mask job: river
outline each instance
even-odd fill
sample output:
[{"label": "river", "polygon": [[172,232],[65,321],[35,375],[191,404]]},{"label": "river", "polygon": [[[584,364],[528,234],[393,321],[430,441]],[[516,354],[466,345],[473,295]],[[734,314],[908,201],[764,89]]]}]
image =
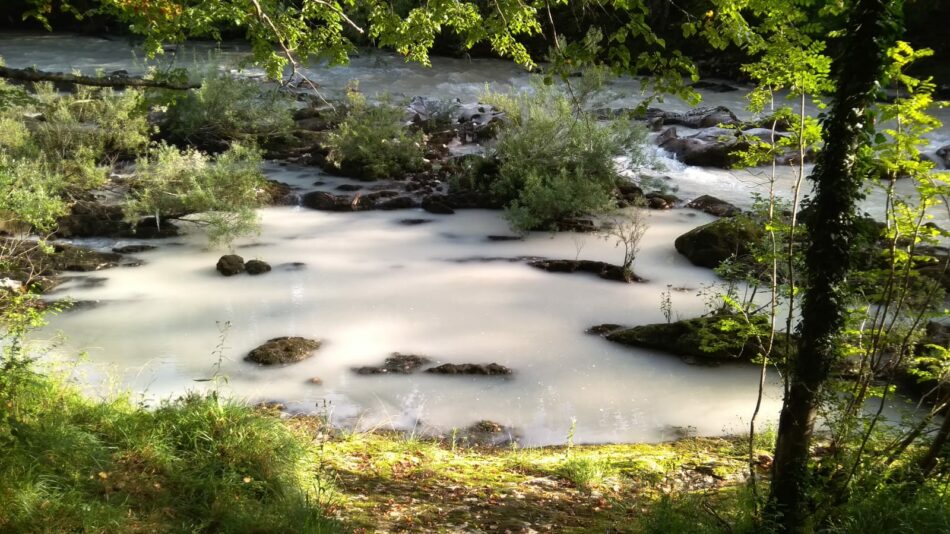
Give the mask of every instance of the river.
[{"label": "river", "polygon": [[[208,250],[200,230],[178,238],[147,242],[160,247],[137,255],[145,264],[74,276],[51,295],[96,303],[55,317],[43,333],[49,338],[63,334],[54,352],[72,365],[80,382],[97,394],[128,390],[147,404],[211,386],[251,401],[281,401],[291,412],[325,412],[338,424],[359,428],[393,428],[443,434],[485,419],[503,424],[524,445],[562,444],[573,424],[576,443],[658,441],[689,433],[713,435],[746,431],[756,396],[759,370],[752,365],[691,366],[672,356],[612,344],[583,330],[598,323],[642,324],[665,321],[659,304],[668,291],[674,316],[691,317],[703,312],[707,292],[719,279],[709,270],[693,266],[673,249],[673,240],[679,235],[714,218],[687,208],[652,212],[635,269],[648,282],[624,285],[585,275],[550,274],[507,259],[528,256],[620,261],[623,253],[611,243],[590,235],[534,233],[519,241],[490,242],[486,236],[511,233],[499,212],[473,210],[442,217],[417,210],[327,214],[296,206],[261,209],[261,234],[235,242],[234,251],[246,259],[261,258],[275,270],[259,277],[222,278],[213,267],[222,250]],[[432,69],[410,64],[385,53],[366,53],[344,68],[312,68],[312,74],[331,95],[356,78],[365,93],[475,100],[484,89],[515,90],[529,86],[529,75],[505,61],[434,58]],[[33,65],[46,70],[143,70],[142,58],[127,42],[67,35],[0,34],[0,54],[13,68]],[[677,195],[686,200],[705,193],[748,207],[751,193],[766,191],[762,173],[686,167],[659,151],[656,156]],[[499,363],[515,370],[508,378],[413,375],[361,376],[351,369],[380,363],[392,352],[423,354],[441,363]],[[296,335],[324,340],[324,346],[310,359],[287,367],[261,368],[242,360],[248,351],[271,337]],[[301,193],[354,182],[307,168],[268,163],[267,176],[296,186]],[[182,65],[217,63],[236,58],[240,47],[228,47],[210,57],[207,46],[179,49],[175,61]],[[777,375],[769,374],[761,424],[776,421],[780,400]],[[744,91],[704,94],[705,105],[724,105],[741,115]],[[616,81],[613,105],[630,106],[639,98],[635,81]],[[137,242],[100,239],[81,243],[105,249]],[[795,172],[781,170],[778,192],[787,195]],[[950,142],[946,127],[934,135],[936,147]],[[865,208],[879,211],[880,195],[871,195]],[[674,99],[658,105],[672,111],[686,106]],[[407,218],[432,220],[424,224],[404,225]]]}]

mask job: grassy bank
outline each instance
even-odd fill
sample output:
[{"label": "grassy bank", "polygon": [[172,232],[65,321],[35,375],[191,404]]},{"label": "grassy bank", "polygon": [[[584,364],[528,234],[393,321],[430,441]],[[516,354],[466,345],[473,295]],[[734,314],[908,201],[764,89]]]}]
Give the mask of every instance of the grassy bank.
[{"label": "grassy bank", "polygon": [[[0,373],[0,522],[1,532],[307,532],[757,532],[746,475],[746,442],[738,439],[689,438],[668,443],[531,448],[466,446],[463,439],[441,441],[412,438],[404,434],[351,432],[329,429],[319,417],[281,417],[277,411],[220,399],[213,395],[190,395],[147,411],[123,396],[102,401],[85,397],[65,381],[20,368]],[[873,525],[876,531],[937,532],[950,526],[946,489],[936,484],[912,496],[873,491],[851,503],[829,522],[834,532],[861,532]],[[768,438],[756,444],[768,450]]]}]

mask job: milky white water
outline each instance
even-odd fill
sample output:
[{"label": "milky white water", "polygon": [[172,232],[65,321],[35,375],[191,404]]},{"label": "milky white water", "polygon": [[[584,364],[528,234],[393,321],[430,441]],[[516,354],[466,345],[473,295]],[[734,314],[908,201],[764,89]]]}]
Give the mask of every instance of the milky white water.
[{"label": "milky white water", "polygon": [[[219,375],[227,377],[226,390],[252,400],[281,400],[292,410],[328,410],[337,423],[367,428],[379,426],[445,432],[486,418],[507,425],[527,444],[562,443],[575,419],[577,442],[664,440],[676,436],[675,427],[692,427],[703,435],[745,431],[757,391],[758,369],[747,365],[692,367],[671,356],[619,346],[582,332],[591,325],[608,322],[632,325],[664,321],[659,305],[663,292],[672,286],[673,314],[689,318],[705,311],[699,290],[718,281],[711,271],[693,266],[672,248],[675,237],[713,218],[689,209],[649,212],[650,225],[635,267],[647,283],[624,285],[581,274],[548,274],[507,258],[534,256],[621,261],[621,251],[594,236],[533,234],[523,241],[489,242],[485,236],[510,233],[499,212],[463,211],[451,216],[436,216],[418,210],[339,214],[285,207],[261,210],[261,235],[235,243],[235,251],[246,259],[261,258],[275,267],[263,276],[221,277],[213,268],[222,251],[208,251],[200,231],[171,240],[149,241],[159,249],[135,255],[146,262],[141,267],[112,269],[75,277],[51,295],[99,303],[55,318],[47,333],[64,332],[66,341],[58,352],[68,357],[83,349],[89,356],[80,367],[86,381],[99,387],[111,376],[152,402],[209,385],[198,381],[214,374],[222,323],[228,323]],[[526,87],[529,79],[523,71],[504,61],[435,59],[432,70],[405,64],[390,55],[370,54],[343,68],[314,70],[329,92],[358,77],[364,91],[474,100],[488,82],[499,89]],[[125,42],[55,35],[0,37],[0,53],[11,66],[35,65],[48,70],[142,69]],[[685,200],[705,192],[747,207],[751,191],[765,191],[764,180],[745,171],[723,171],[684,166],[659,154],[671,184]],[[414,375],[359,376],[351,368],[379,364],[392,352],[423,354],[441,363],[500,363],[515,370],[511,378]],[[324,340],[325,344],[313,358],[285,367],[264,369],[243,361],[246,352],[270,338],[287,334]],[[317,179],[327,191],[346,180],[322,175],[317,169],[267,166],[268,176],[308,190]],[[771,376],[761,417],[763,421],[775,421],[779,404],[776,376]],[[742,111],[742,92],[708,95],[707,103]],[[795,174],[783,169],[777,190],[787,195]],[[105,249],[135,241],[92,240],[83,243]],[[408,227],[398,222],[407,218],[432,219],[431,223]],[[615,89],[634,95],[634,82],[621,81]],[[668,102],[667,109],[683,108],[681,103]]]}]

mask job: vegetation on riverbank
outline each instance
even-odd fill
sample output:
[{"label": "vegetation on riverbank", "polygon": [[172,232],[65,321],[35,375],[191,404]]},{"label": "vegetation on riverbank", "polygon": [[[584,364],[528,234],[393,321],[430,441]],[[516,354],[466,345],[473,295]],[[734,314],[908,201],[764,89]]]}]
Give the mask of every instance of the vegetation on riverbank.
[{"label": "vegetation on riverbank", "polygon": [[[748,486],[745,438],[683,438],[669,443],[522,448],[515,446],[486,447],[467,442],[461,433],[435,440],[390,432],[352,432],[329,428],[321,417],[283,417],[273,408],[251,406],[209,394],[192,394],[163,403],[154,410],[144,409],[124,393],[100,401],[85,396],[61,374],[38,374],[27,368],[4,372],[0,393],[4,416],[0,421],[0,530],[7,532],[168,532],[191,531],[242,532],[366,532],[389,531],[439,532],[452,530],[566,532],[758,532]],[[848,502],[828,509],[827,532],[941,532],[950,529],[950,490],[945,481],[931,480],[920,487],[864,484]],[[756,437],[757,471],[767,472],[774,433]]]}]

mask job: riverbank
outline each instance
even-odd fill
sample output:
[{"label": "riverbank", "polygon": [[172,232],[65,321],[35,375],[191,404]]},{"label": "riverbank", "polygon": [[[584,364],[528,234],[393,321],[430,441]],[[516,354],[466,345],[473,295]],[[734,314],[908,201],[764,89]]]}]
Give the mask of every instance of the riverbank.
[{"label": "riverbank", "polygon": [[[60,375],[41,375],[22,369],[4,375],[0,394],[5,416],[0,421],[0,530],[7,532],[304,532],[755,532],[748,496],[748,448],[745,438],[686,438],[657,444],[574,445],[566,428],[567,446],[532,448],[480,446],[462,432],[444,440],[419,439],[407,433],[341,431],[325,425],[323,417],[284,417],[274,407],[254,406],[212,395],[187,395],[147,411],[123,394],[99,401],[83,396]],[[945,485],[936,479],[914,495],[897,496],[880,490],[859,489],[846,508],[834,509],[829,532],[943,532],[950,524]],[[757,436],[753,454],[760,492],[766,492],[772,435]]]}]

